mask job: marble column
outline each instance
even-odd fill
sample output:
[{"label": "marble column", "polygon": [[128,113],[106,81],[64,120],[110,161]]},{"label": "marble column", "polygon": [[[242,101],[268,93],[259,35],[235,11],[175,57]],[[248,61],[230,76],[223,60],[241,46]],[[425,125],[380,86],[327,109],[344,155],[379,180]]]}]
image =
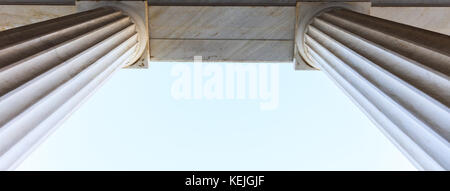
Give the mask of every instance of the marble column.
[{"label": "marble column", "polygon": [[321,69],[345,91],[371,119],[410,159],[418,168],[426,170],[450,170],[450,77],[450,36],[445,35],[385,20],[352,11],[346,8],[332,7],[326,7],[321,10],[317,10],[309,20],[299,24],[300,33],[297,33],[297,46],[302,48],[300,54],[307,63]]},{"label": "marble column", "polygon": [[140,34],[137,25],[145,23],[136,23],[136,20],[117,8],[103,7],[92,10],[0,32],[0,170],[6,170],[14,168],[23,158],[78,106],[116,70],[122,66],[136,61],[142,55],[140,37],[147,34]]}]

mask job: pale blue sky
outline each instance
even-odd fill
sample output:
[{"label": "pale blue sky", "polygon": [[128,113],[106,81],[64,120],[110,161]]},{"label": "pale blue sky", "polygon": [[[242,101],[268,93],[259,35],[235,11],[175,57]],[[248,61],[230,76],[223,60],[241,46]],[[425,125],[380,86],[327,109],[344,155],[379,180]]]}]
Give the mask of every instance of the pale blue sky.
[{"label": "pale blue sky", "polygon": [[170,73],[174,63],[152,63],[149,70],[120,70],[101,88],[20,165],[16,170],[415,170],[415,168],[401,153],[324,73],[315,71],[295,71],[292,64],[280,64],[280,74],[279,107],[271,111],[260,111],[258,100],[175,100],[171,95],[171,86],[175,79]]}]

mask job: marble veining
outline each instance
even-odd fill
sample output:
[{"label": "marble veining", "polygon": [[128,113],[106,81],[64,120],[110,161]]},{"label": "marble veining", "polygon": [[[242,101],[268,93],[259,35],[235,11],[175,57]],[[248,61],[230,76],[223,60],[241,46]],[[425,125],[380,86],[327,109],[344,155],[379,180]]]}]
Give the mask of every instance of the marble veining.
[{"label": "marble veining", "polygon": [[151,61],[193,61],[194,56],[202,56],[204,61],[215,61],[238,62],[288,62],[292,63],[293,57],[293,41],[287,41],[255,40],[164,40],[152,39],[150,43],[151,49]]},{"label": "marble veining", "polygon": [[72,14],[76,12],[76,8],[73,6],[53,6],[31,5],[0,5],[0,31],[22,26],[47,20],[67,15]]},{"label": "marble veining", "polygon": [[149,8],[150,26],[150,35],[151,39],[160,38],[189,39],[276,39],[289,40],[294,38],[295,14],[295,7],[231,7],[221,6],[217,7],[199,6],[152,6]]},{"label": "marble veining", "polygon": [[448,7],[371,7],[371,15],[374,16],[385,19],[405,24],[417,27],[436,32],[448,35],[450,35],[450,12]]}]

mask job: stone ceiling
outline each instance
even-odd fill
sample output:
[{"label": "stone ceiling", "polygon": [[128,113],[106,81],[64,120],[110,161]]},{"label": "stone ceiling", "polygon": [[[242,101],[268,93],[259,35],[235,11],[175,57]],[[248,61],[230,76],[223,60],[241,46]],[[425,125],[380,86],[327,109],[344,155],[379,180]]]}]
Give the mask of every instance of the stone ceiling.
[{"label": "stone ceiling", "polygon": [[[237,5],[247,5],[245,6],[251,5],[262,6],[266,5],[279,6],[293,6],[298,1],[325,1],[323,0],[148,0],[149,4],[154,5],[219,5],[230,5],[228,6]],[[372,2],[374,6],[450,6],[450,0],[366,0]],[[75,0],[0,0],[0,4],[32,4],[55,5],[73,5],[75,2]],[[332,0],[335,1],[365,1],[363,0]]]}]

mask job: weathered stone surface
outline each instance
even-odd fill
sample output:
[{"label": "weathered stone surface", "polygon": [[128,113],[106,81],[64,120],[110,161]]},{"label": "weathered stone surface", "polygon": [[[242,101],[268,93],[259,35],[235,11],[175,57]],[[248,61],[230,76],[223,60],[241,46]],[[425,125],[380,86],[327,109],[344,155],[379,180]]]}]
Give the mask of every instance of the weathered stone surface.
[{"label": "weathered stone surface", "polygon": [[76,8],[73,6],[41,6],[35,5],[31,6],[13,5],[0,5],[0,31],[25,25],[39,22],[59,17],[66,15],[72,14],[76,12]]},{"label": "weathered stone surface", "polygon": [[421,28],[448,35],[450,35],[450,14],[449,7],[372,7],[370,15],[377,17],[401,23]]},{"label": "weathered stone surface", "polygon": [[[178,6],[182,5],[197,6],[213,6],[217,5],[222,6],[226,5],[229,6],[295,6],[296,2],[323,2],[327,0],[148,0],[149,5],[165,5]],[[371,1],[374,6],[384,6],[388,7],[397,6],[450,6],[450,1],[446,0],[328,0],[335,2],[367,1]],[[0,0],[0,4],[7,4],[42,5],[74,5],[76,0]],[[82,1],[96,1],[94,0],[79,0]],[[132,0],[121,0],[124,1],[134,1]]]},{"label": "weathered stone surface", "polygon": [[[295,6],[296,2],[358,2],[364,2],[362,1],[372,2],[373,5],[378,6],[450,6],[450,1],[446,0],[148,0],[150,5],[198,5],[210,5],[208,6],[217,5],[236,5],[255,6],[253,5],[262,6],[273,6],[278,5],[289,6],[287,5]],[[45,1],[51,1],[47,0]]]},{"label": "weathered stone surface", "polygon": [[233,61],[237,62],[242,61],[252,62],[251,61],[259,62],[263,61],[272,62],[292,62],[293,58],[293,42],[291,41],[250,40],[160,40],[154,39],[150,41],[151,51],[151,61],[193,61],[194,56],[203,56],[203,61]]},{"label": "weathered stone surface", "polygon": [[281,6],[279,5],[285,6],[289,5],[294,6],[296,2],[296,0],[148,0],[149,4],[152,5],[196,5],[196,6],[200,5],[204,6],[206,5],[210,6],[219,5],[229,5],[246,6],[250,5],[267,6]]},{"label": "weathered stone surface", "polygon": [[295,7],[235,7],[189,6],[185,7],[181,6],[151,6],[149,10],[150,24],[150,34],[151,38],[197,39],[277,39],[290,40],[294,38]]},{"label": "weathered stone surface", "polygon": [[236,7],[222,6],[150,6],[149,10],[151,58],[152,61],[192,61],[194,56],[203,56],[205,61],[216,61],[239,62],[245,61],[260,62],[292,62],[293,56],[293,43],[295,27],[295,8],[278,6],[274,7],[247,7],[240,6]]},{"label": "weathered stone surface", "polygon": [[406,7],[411,6],[409,7],[418,6],[450,6],[450,1],[446,0],[371,0],[371,1],[374,6],[378,6],[393,7],[393,6],[400,7]]},{"label": "weathered stone surface", "polygon": [[0,4],[5,5],[73,5],[75,4],[75,0],[0,0]]},{"label": "weathered stone surface", "polygon": [[[295,24],[295,8],[291,6],[170,6],[150,6],[149,11],[150,38],[164,40],[183,40],[183,46],[190,40],[230,40],[234,41],[241,40],[245,43],[249,40],[282,40],[279,44],[286,44],[285,40],[293,40]],[[450,22],[445,19],[450,17],[449,7],[371,7],[371,15],[445,34],[450,35]],[[0,5],[0,31],[20,26],[50,19],[76,12],[76,8],[71,6],[5,5]],[[176,58],[188,58],[189,54],[176,56],[169,52],[182,52],[176,45],[179,45],[179,41],[167,41],[162,45],[152,45],[156,48],[164,46],[173,50],[150,50],[154,59],[169,60]],[[272,47],[254,47],[252,51],[261,51],[260,53],[252,52],[255,57],[248,57],[253,61],[268,61],[279,60],[283,56],[276,56],[269,58],[270,54],[266,54],[265,50],[280,50],[285,47],[285,56],[294,51],[289,45],[276,48]],[[242,58],[242,55],[232,56],[225,52],[217,51],[206,52],[192,51],[199,55],[203,54],[229,61],[240,61],[229,59]],[[216,46],[217,42],[203,43],[201,49],[206,51],[215,50],[217,47],[204,47],[209,45]],[[233,47],[220,46],[223,50],[232,51]],[[168,45],[169,42],[176,42],[175,45]],[[293,56],[281,59],[285,61]],[[230,46],[237,42],[229,42]],[[264,2],[262,1],[255,1],[251,3]],[[171,57],[164,58],[164,54]],[[260,59],[255,60],[258,54]],[[277,43],[269,43],[273,46]]]}]

